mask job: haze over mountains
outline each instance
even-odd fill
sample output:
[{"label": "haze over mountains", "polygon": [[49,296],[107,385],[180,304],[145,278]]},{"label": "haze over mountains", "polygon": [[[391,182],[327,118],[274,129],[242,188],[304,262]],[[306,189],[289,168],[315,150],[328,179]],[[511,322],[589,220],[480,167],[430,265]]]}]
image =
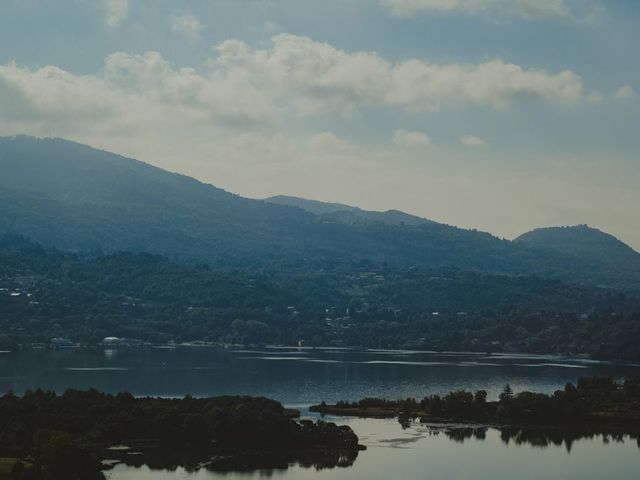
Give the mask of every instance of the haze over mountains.
[{"label": "haze over mountains", "polygon": [[306,264],[366,260],[399,266],[450,267],[486,273],[551,277],[574,283],[598,285],[630,291],[640,291],[640,254],[612,236],[586,227],[540,229],[523,235],[514,241],[499,239],[487,233],[453,227],[396,211],[372,212],[340,204],[331,204],[283,196],[262,200],[247,199],[188,177],[168,172],[144,163],[60,139],[43,139],[21,136],[0,138],[0,233],[23,234],[38,242],[64,249],[116,251],[121,250],[144,251],[166,255],[176,260],[203,261],[230,267]]},{"label": "haze over mountains", "polygon": [[300,208],[314,214],[323,216],[325,221],[334,221],[342,223],[378,222],[389,225],[399,225],[416,226],[435,223],[433,221],[396,210],[389,210],[382,212],[365,210],[355,207],[339,203],[332,203],[306,199],[291,196],[279,195],[265,199],[266,202]]}]

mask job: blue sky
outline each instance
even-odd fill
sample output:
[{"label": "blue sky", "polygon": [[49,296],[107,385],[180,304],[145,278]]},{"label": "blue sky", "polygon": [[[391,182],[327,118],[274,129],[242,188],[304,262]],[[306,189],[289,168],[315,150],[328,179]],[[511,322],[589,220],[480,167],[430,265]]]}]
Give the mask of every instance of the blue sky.
[{"label": "blue sky", "polygon": [[640,96],[640,2],[633,0],[213,0],[190,1],[142,0],[3,0],[0,4],[0,135],[26,133],[41,136],[61,136],[144,160],[251,197],[285,194],[349,203],[372,209],[396,208],[447,223],[486,230],[509,239],[535,226],[587,223],[617,235],[640,249]]}]

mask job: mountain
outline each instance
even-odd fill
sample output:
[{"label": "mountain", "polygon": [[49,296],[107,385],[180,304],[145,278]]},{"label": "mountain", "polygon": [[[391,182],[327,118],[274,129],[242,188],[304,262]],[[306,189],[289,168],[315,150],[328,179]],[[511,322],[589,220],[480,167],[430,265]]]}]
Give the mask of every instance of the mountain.
[{"label": "mountain", "polygon": [[613,265],[622,265],[626,263],[638,263],[640,259],[640,254],[612,235],[586,225],[539,228],[526,233],[516,238],[514,242],[522,242],[528,245],[557,251],[561,253],[577,256],[582,258],[609,262]]},{"label": "mountain", "polygon": [[514,242],[559,253],[575,259],[580,262],[596,267],[618,272],[622,276],[640,275],[640,254],[629,246],[612,235],[586,225],[540,228],[528,232],[516,238]]},{"label": "mountain", "polygon": [[[163,170],[145,163],[61,139],[42,139],[21,136],[0,138],[0,232],[22,234],[42,244],[68,250],[87,251],[142,251],[164,255],[174,260],[207,263],[235,268],[253,267],[306,268],[310,265],[326,267],[346,262],[367,261],[407,267],[414,265],[427,268],[451,267],[485,273],[515,275],[535,275],[628,290],[640,290],[640,276],[636,270],[611,270],[609,264],[531,245],[524,241],[510,242],[479,231],[462,229],[425,220],[400,223],[392,220],[344,222],[297,207],[244,198],[188,177]],[[366,211],[352,210],[350,214],[366,217]],[[381,215],[394,216],[388,212],[368,212]],[[395,218],[408,218],[403,214]]]},{"label": "mountain", "polygon": [[369,222],[378,222],[389,225],[411,225],[416,226],[420,225],[433,224],[433,221],[396,210],[389,210],[381,212],[364,210],[360,208],[339,203],[324,202],[291,196],[279,195],[265,199],[266,202],[300,208],[313,214],[323,216],[325,220],[346,223]]},{"label": "mountain", "polygon": [[[230,255],[241,258],[252,253],[256,244],[274,246],[286,250],[295,246],[288,245],[283,235],[291,225],[299,229],[314,222],[313,215],[301,210],[277,206],[243,198],[185,176],[168,172],[144,163],[60,139],[36,139],[28,137],[0,138],[0,164],[3,174],[0,179],[0,231],[27,234],[35,240],[69,249],[144,250],[189,259],[219,259]],[[258,248],[258,254],[265,254],[264,249]]]}]

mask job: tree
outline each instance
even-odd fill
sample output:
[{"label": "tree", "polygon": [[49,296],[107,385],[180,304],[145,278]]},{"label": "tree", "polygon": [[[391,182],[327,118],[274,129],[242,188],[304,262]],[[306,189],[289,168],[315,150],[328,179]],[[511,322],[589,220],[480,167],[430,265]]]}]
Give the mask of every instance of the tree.
[{"label": "tree", "polygon": [[506,384],[502,392],[499,397],[499,398],[501,402],[506,402],[510,401],[513,397],[513,391],[509,384]]},{"label": "tree", "polygon": [[486,404],[487,396],[487,391],[485,390],[479,390],[475,393],[474,398],[475,404],[482,405]]}]

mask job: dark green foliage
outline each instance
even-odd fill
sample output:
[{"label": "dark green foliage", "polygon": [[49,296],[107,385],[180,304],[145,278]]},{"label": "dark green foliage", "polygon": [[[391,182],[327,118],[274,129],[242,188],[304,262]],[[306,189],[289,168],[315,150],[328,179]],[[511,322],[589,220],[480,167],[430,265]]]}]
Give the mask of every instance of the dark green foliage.
[{"label": "dark green foliage", "polygon": [[472,392],[461,390],[448,393],[446,396],[430,395],[418,402],[414,399],[392,400],[369,398],[354,402],[339,402],[335,405],[322,404],[312,407],[314,411],[337,414],[344,413],[365,416],[387,413],[398,415],[425,416],[425,420],[441,419],[456,421],[472,420],[486,422],[497,422],[504,425],[513,424],[526,424],[540,426],[575,424],[588,425],[616,425],[628,430],[637,432],[640,427],[640,379],[629,380],[619,383],[610,378],[581,378],[577,385],[567,384],[564,390],[559,390],[550,395],[525,391],[514,394],[510,386],[506,386],[498,402],[486,402],[486,391]]},{"label": "dark green foliage", "polygon": [[506,403],[512,400],[513,398],[513,391],[510,385],[508,383],[504,388],[499,397],[501,402]]},{"label": "dark green foliage", "polygon": [[359,449],[357,436],[348,428],[325,422],[296,422],[280,403],[264,398],[231,396],[197,399],[187,396],[182,399],[134,398],[129,394],[108,395],[92,390],[85,391],[69,390],[62,395],[40,390],[26,392],[21,398],[8,393],[0,398],[0,457],[28,458],[33,460],[34,467],[31,472],[38,480],[89,480],[102,478],[99,460],[104,449],[112,445],[135,441],[154,442],[177,451],[202,451],[207,455],[250,449],[260,451],[284,449],[293,450],[323,447],[340,451],[355,451]]},{"label": "dark green foliage", "polygon": [[144,253],[76,254],[42,247],[19,236],[0,236],[0,292],[0,350],[11,350],[30,342],[48,342],[54,337],[65,337],[75,342],[94,344],[109,336],[134,338],[153,343],[202,340],[246,344],[295,344],[302,339],[309,345],[341,345],[442,350],[515,351],[542,353],[587,353],[604,358],[640,359],[640,306],[636,298],[604,289],[579,287],[541,278],[487,275],[450,269],[424,270],[416,268],[400,269],[367,261],[334,263],[322,269],[305,268],[246,270],[214,269],[208,266],[178,264],[159,256]]},{"label": "dark green foliage", "polygon": [[34,436],[33,445],[34,456],[37,460],[36,467],[43,479],[48,480],[66,479],[71,480],[99,480],[104,478],[101,472],[101,464],[95,453],[81,441],[76,440],[71,434],[65,432],[45,430],[37,430]]}]

